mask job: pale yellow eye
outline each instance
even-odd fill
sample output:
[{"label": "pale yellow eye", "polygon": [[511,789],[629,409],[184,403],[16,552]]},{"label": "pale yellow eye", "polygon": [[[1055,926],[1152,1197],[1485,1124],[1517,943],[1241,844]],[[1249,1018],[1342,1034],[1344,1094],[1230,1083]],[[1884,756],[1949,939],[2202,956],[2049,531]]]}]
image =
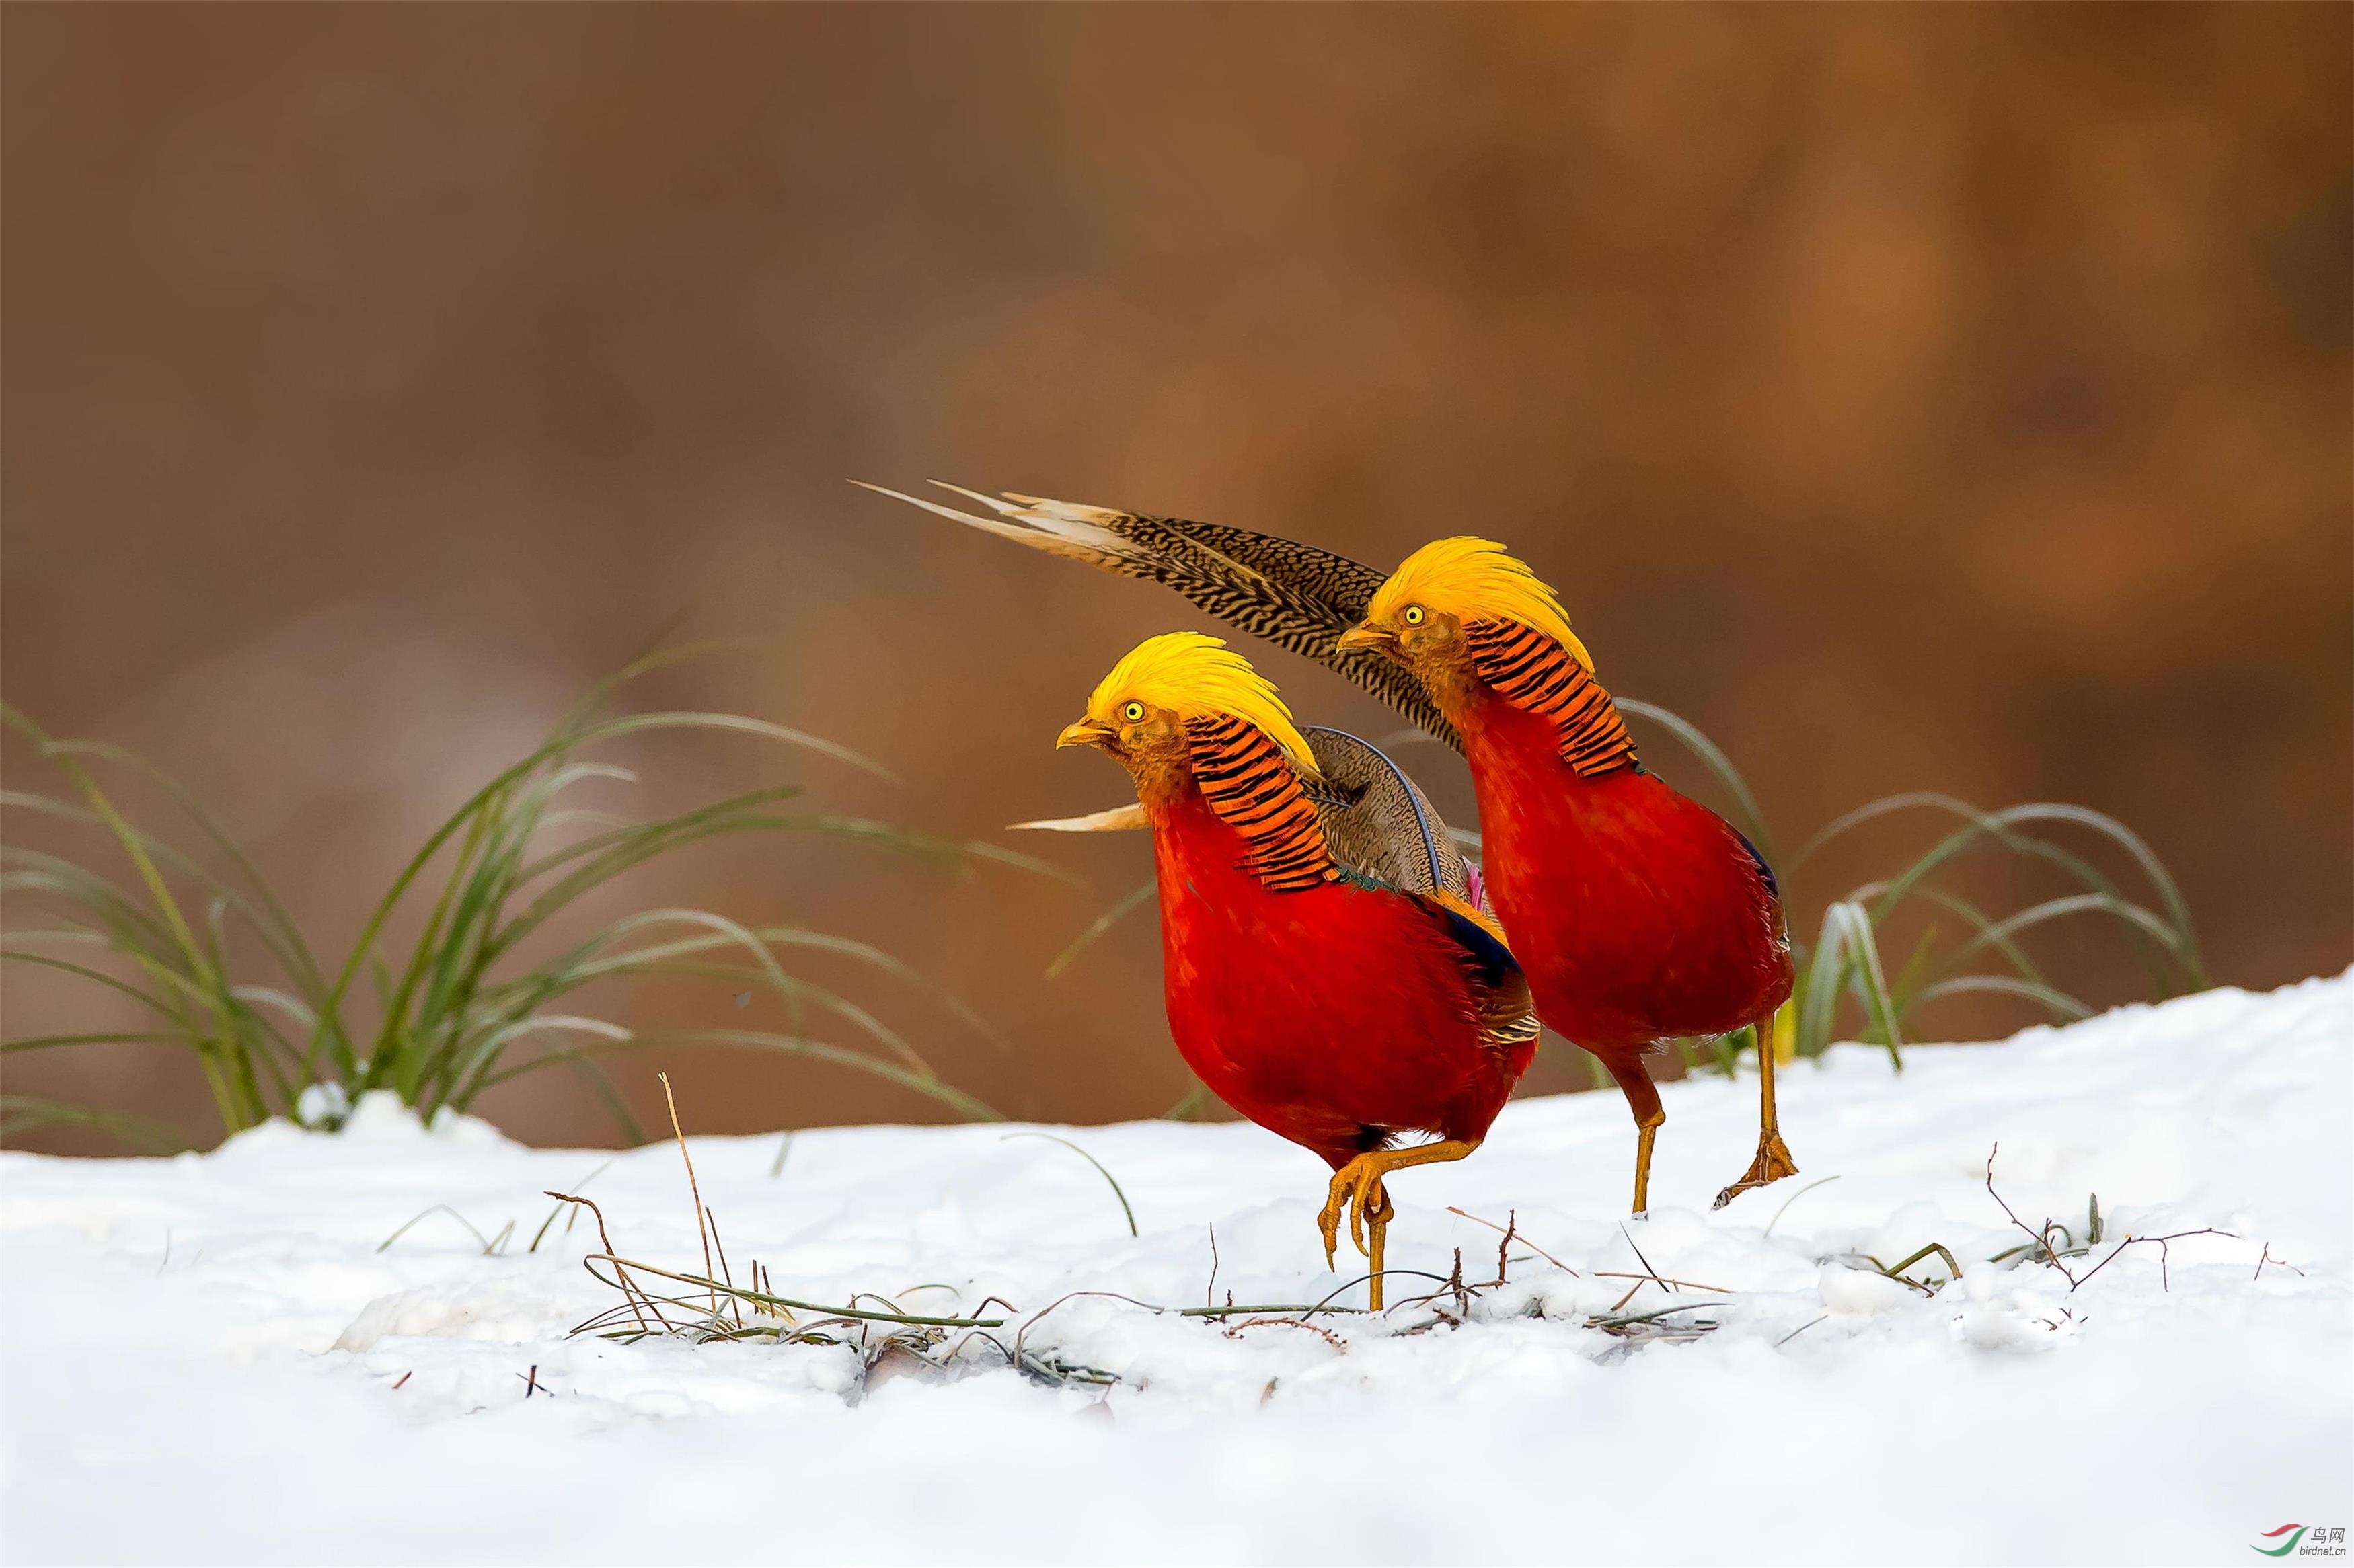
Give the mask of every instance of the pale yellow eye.
[{"label": "pale yellow eye", "polygon": [[1130,701],[1124,705],[1120,710],[1120,715],[1124,721],[1130,724],[1140,723],[1145,718],[1145,708],[1140,702]]},{"label": "pale yellow eye", "polygon": [[1406,626],[1418,626],[1424,624],[1426,615],[1425,609],[1418,605],[1409,605],[1401,612],[1401,619]]}]

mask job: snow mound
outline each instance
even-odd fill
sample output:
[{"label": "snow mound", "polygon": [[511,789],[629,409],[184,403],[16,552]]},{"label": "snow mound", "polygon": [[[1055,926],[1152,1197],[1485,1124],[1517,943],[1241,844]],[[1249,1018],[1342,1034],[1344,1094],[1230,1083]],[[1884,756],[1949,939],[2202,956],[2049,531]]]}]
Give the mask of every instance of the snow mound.
[{"label": "snow mound", "polygon": [[[1755,1082],[1670,1085],[1650,1216],[1628,1220],[1632,1128],[1615,1094],[1517,1102],[1475,1158],[1394,1179],[1394,1281],[1390,1315],[1203,1319],[1157,1308],[1317,1302],[1355,1277],[1327,1273],[1314,1227],[1323,1167],[1256,1128],[1157,1123],[1060,1129],[1119,1180],[1138,1227],[1085,1159],[1013,1127],[852,1128],[776,1138],[690,1140],[738,1281],[756,1256],[788,1297],[1006,1320],[993,1340],[1095,1383],[1026,1377],[976,1335],[948,1368],[853,1344],[620,1342],[567,1332],[616,1299],[582,1269],[597,1228],[542,1194],[588,1189],[626,1256],[699,1273],[702,1255],[677,1150],[529,1150],[464,1118],[424,1127],[398,1106],[364,1099],[340,1136],[259,1128],[203,1157],[103,1162],[1,1155],[0,1554],[11,1561],[2204,1561],[2234,1556],[2283,1520],[2351,1524],[2354,977],[2255,995],[2222,991],[1972,1047],[1841,1048],[1785,1075],[1784,1126],[1805,1173],[1709,1212],[1754,1145]],[[2027,1255],[2049,1222],[2065,1271]]]}]

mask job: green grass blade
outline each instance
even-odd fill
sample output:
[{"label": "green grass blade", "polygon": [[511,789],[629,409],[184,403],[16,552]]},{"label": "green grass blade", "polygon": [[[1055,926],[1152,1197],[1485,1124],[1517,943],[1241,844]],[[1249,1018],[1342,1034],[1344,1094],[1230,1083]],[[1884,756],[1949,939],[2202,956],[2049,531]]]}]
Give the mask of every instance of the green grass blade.
[{"label": "green grass blade", "polygon": [[192,969],[202,965],[194,935],[154,863],[135,833],[87,771],[35,724],[9,705],[0,704],[0,718],[25,734],[68,775],[131,861]]},{"label": "green grass blade", "polygon": [[2073,1022],[2093,1016],[2094,1010],[2077,999],[2046,984],[2011,976],[1980,974],[1952,977],[1927,987],[1917,999],[1923,1003],[1947,995],[1969,993],[1993,993],[2017,996],[2041,1003],[2060,1022]]},{"label": "green grass blade", "polygon": [[1852,904],[1833,906],[1847,927],[1846,935],[1852,965],[1852,980],[1895,1068],[1902,1069],[1902,1037],[1898,1021],[1882,972],[1873,925],[1866,914]]},{"label": "green grass blade", "polygon": [[974,860],[989,862],[1028,872],[1075,886],[1085,886],[1084,879],[1064,868],[1027,853],[982,841],[965,841],[954,846],[963,854]]},{"label": "green grass blade", "polygon": [[[228,899],[231,907],[250,923],[290,977],[300,986],[313,986],[314,995],[325,988],[306,946],[276,907],[274,896],[260,884],[264,904],[257,906],[236,888],[167,842],[133,828],[158,863],[204,886],[217,896]],[[105,826],[96,812],[34,792],[0,791],[0,806],[31,810],[87,825]],[[95,749],[135,762],[133,755],[107,747]],[[258,874],[248,873],[259,883]]]},{"label": "green grass blade", "polygon": [[1802,984],[1797,1026],[1797,1046],[1802,1055],[1819,1056],[1832,1040],[1839,998],[1852,990],[1863,1002],[1869,1018],[1897,1070],[1902,1070],[1902,1037],[1898,1016],[1883,976],[1872,920],[1860,904],[1842,900],[1826,909],[1819,940],[1810,959]]},{"label": "green grass blade", "polygon": [[[749,791],[656,821],[626,823],[546,853],[523,867],[517,878],[519,884],[530,884],[562,865],[590,857],[644,840],[718,819],[753,812],[753,809],[800,796],[804,791],[799,785],[782,785]],[[775,820],[762,817],[761,822]]]},{"label": "green grass blade", "polygon": [[553,759],[591,744],[652,730],[710,728],[755,734],[835,756],[889,779],[887,771],[852,752],[799,731],[735,715],[678,711],[626,715],[564,730],[527,757],[507,768],[451,813],[413,854],[369,916],[320,1011],[332,1014],[373,949],[384,926],[419,876],[453,837],[474,823],[478,815],[500,793]]},{"label": "green grass blade", "polygon": [[1161,1119],[1184,1121],[1195,1119],[1203,1109],[1216,1103],[1215,1097],[1207,1086],[1196,1080],[1187,1093],[1162,1114]]},{"label": "green grass blade", "polygon": [[2088,808],[2055,802],[2035,802],[2012,809],[2024,820],[2068,821],[2084,827],[2121,846],[2136,862],[2158,894],[2179,941],[2175,949],[2185,959],[2194,986],[2203,990],[2210,984],[2204,970],[2187,904],[2176,882],[2144,840],[2114,818]]},{"label": "green grass blade", "polygon": [[[529,976],[505,982],[501,991],[545,988],[546,994],[555,995],[598,978],[632,973],[636,966],[737,947],[731,937],[706,935],[658,943],[604,957],[590,956],[607,944],[607,933],[603,933]],[[902,960],[864,942],[790,927],[753,927],[753,935],[770,946],[832,953],[870,966],[921,991],[973,1030],[1002,1049],[1007,1045],[1004,1036],[968,1004]]]},{"label": "green grass blade", "polygon": [[1157,888],[1157,880],[1148,879],[1099,916],[1053,959],[1044,971],[1045,978],[1052,980],[1059,977],[1079,955],[1122,919],[1152,897]]},{"label": "green grass blade", "polygon": [[[1874,807],[1928,806],[1962,817],[1966,821],[1886,884],[1876,885],[1872,912],[1875,926],[1925,884],[1929,875],[1940,865],[1980,842],[1991,841],[2012,852],[2049,863],[2083,885],[2126,905],[2112,881],[2085,859],[2041,838],[2017,831],[2015,822],[2041,817],[2043,808],[2030,805],[1987,813],[1946,796],[1893,797]],[[2161,995],[2169,993],[2168,976],[2147,944],[2145,928],[2128,920],[2123,927],[2131,946],[2149,973],[2153,986]],[[2171,952],[2186,976],[2196,978],[2195,949],[2186,949],[2187,937],[2168,930],[2160,938],[2160,948]],[[1850,819],[1861,820],[1861,812],[1849,814]]]},{"label": "green grass blade", "polygon": [[[163,789],[241,874],[260,901],[260,908],[245,906],[249,917],[285,963],[290,976],[314,997],[326,990],[323,973],[289,912],[284,907],[272,886],[222,823],[176,778],[140,755],[103,743],[78,740],[54,743],[73,753],[99,758],[141,774]],[[192,874],[206,875],[183,857]]]},{"label": "green grass blade", "polygon": [[623,1026],[584,1015],[535,1013],[491,1030],[483,1039],[472,1044],[465,1056],[455,1064],[438,1090],[424,1097],[431,1103],[419,1108],[435,1109],[445,1104],[461,1112],[466,1111],[480,1090],[485,1086],[505,1048],[514,1041],[538,1034],[584,1033],[608,1041],[625,1042],[633,1038],[632,1032]]},{"label": "green grass blade", "polygon": [[[2026,951],[2013,939],[2015,933],[2001,928],[2001,925],[1969,902],[1934,885],[1925,885],[1918,890],[1918,895],[1963,918],[1974,930],[1973,941],[1962,951],[1966,954],[1991,946],[2023,979],[2041,984],[2045,979]],[[1949,969],[1961,959],[1950,957],[1946,967]]]},{"label": "green grass blade", "polygon": [[2144,936],[2155,936],[2194,989],[2208,984],[2186,905],[2176,884],[2144,842],[2105,814],[2065,804],[2035,801],[1988,814],[1954,797],[1927,791],[1890,796],[1845,814],[1819,832],[1793,863],[1800,863],[1823,845],[1857,826],[1896,811],[1925,808],[1960,817],[1969,825],[1951,834],[1886,886],[1875,914],[1883,916],[1937,866],[1983,836],[2014,851],[2048,861],[2092,891],[2106,895],[2121,907],[2138,908],[2118,892],[2113,882],[2082,857],[2038,837],[2015,832],[2017,822],[2062,821],[2088,828],[2126,850],[2157,888],[2171,919],[2154,927],[2126,916],[2126,932],[2160,994],[2168,993],[2168,978],[2144,946]]},{"label": "green grass blade", "polygon": [[[802,1056],[875,1075],[925,1096],[958,1112],[968,1120],[1002,1121],[1007,1118],[986,1104],[940,1080],[926,1076],[866,1054],[817,1041],[756,1031],[710,1030],[677,1030],[638,1033],[611,1046],[580,1047],[579,1054],[603,1054],[610,1049],[633,1049],[652,1044],[716,1045]],[[484,1087],[556,1064],[553,1057],[542,1057],[501,1070],[485,1080]]]},{"label": "green grass blade", "polygon": [[[793,975],[788,977],[791,988],[784,999],[792,1002],[807,1002],[845,1022],[920,1071],[929,1070],[911,1045],[898,1033],[863,1007],[830,989]],[[718,980],[736,987],[774,989],[765,970],[748,966],[675,960],[657,960],[605,969],[602,976],[631,976]],[[551,996],[575,989],[586,980],[552,991]]]},{"label": "green grass blade", "polygon": [[2173,932],[2155,913],[2100,893],[2070,895],[2048,900],[1989,924],[1952,956],[1951,963],[1958,965],[1985,946],[2000,944],[2022,931],[2075,913],[2102,912],[2137,926],[2170,947]]},{"label": "green grass blade", "polygon": [[1746,834],[1770,865],[1778,864],[1763,815],[1752,790],[1727,755],[1695,726],[1664,707],[1622,696],[1613,698],[1619,711],[1638,715],[1665,728],[1707,768],[1733,798],[1743,817]]},{"label": "green grass blade", "polygon": [[1111,1188],[1122,1209],[1131,1237],[1139,1236],[1140,1233],[1133,1211],[1120,1185],[1100,1160],[1077,1144],[1066,1139],[1041,1131],[1024,1131],[1004,1135],[1003,1140],[1028,1139],[1041,1139],[1057,1144],[1077,1154],[1094,1167]]},{"label": "green grass blade", "polygon": [[61,1125],[86,1127],[110,1133],[136,1149],[160,1155],[177,1154],[189,1145],[170,1128],[143,1119],[30,1097],[0,1096],[0,1138],[6,1138],[37,1127]]},{"label": "green grass blade", "polygon": [[12,1054],[29,1051],[97,1044],[167,1044],[186,1045],[186,1037],[180,1033],[102,1032],[22,1038],[0,1043],[0,1054]]},{"label": "green grass blade", "polygon": [[[176,1024],[185,1026],[186,1021],[183,1016],[136,986],[90,968],[45,955],[16,949],[0,950],[0,959],[27,963],[70,973],[133,998]],[[197,1043],[197,1036],[185,1035],[192,1045]]]},{"label": "green grass blade", "polygon": [[1889,795],[1850,810],[1819,831],[1789,863],[1793,873],[1823,847],[1861,825],[1893,813],[1911,809],[1934,807],[1973,820],[1980,815],[1977,809],[1956,798],[1935,792],[1916,791]]},{"label": "green grass blade", "polygon": [[549,1053],[549,1059],[558,1061],[582,1079],[598,1097],[630,1145],[635,1147],[646,1143],[646,1135],[602,1065],[570,1049],[558,1049]]}]

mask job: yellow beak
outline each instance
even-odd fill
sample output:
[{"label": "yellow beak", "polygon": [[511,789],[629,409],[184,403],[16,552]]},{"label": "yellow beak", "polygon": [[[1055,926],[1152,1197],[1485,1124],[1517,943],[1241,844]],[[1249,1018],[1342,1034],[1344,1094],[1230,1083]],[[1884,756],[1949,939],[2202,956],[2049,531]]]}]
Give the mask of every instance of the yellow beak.
[{"label": "yellow beak", "polygon": [[1367,622],[1357,625],[1340,636],[1336,645],[1338,652],[1351,652],[1384,649],[1392,643],[1394,636],[1387,630]]},{"label": "yellow beak", "polygon": [[1059,734],[1055,744],[1057,749],[1075,745],[1100,747],[1109,739],[1112,733],[1108,727],[1092,719],[1084,718],[1065,727]]}]

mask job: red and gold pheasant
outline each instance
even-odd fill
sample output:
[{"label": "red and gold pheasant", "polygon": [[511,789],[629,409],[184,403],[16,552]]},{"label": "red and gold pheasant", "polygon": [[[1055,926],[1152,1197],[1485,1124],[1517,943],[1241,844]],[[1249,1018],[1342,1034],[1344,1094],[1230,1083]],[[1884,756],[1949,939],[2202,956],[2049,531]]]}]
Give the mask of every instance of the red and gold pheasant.
[{"label": "red and gold pheasant", "polygon": [[1776,878],[1753,845],[1727,823],[1647,771],[1552,590],[1496,544],[1467,537],[1426,545],[1391,576],[1311,546],[1235,528],[1013,495],[1001,500],[948,485],[987,509],[985,515],[884,491],[940,514],[1048,552],[1171,587],[1213,614],[1342,673],[1467,756],[1479,800],[1487,882],[1546,1023],[1603,1061],[1626,1095],[1638,1128],[1633,1207],[1645,1210],[1653,1139],[1665,1117],[1644,1057],[1670,1038],[1723,1033],[1755,1024],[1761,1043],[1761,1132],[1753,1164],[1716,1202],[1797,1171],[1777,1128],[1771,1023],[1793,980]]},{"label": "red and gold pheasant", "polygon": [[[1526,980],[1492,920],[1471,901],[1464,864],[1426,800],[1377,749],[1337,731],[1299,728],[1273,686],[1216,639],[1182,631],[1148,640],[1118,663],[1055,744],[1097,747],[1128,768],[1154,844],[1163,938],[1166,1011],[1179,1052],[1202,1081],[1238,1113],[1321,1156],[1334,1170],[1320,1224],[1330,1265],[1341,1215],[1372,1266],[1371,1302],[1382,1306],[1389,1172],[1414,1165],[1462,1159],[1476,1150],[1532,1057],[1538,1033]],[[1094,818],[1094,827],[1136,826],[1126,810]],[[1400,1149],[1394,1139],[1419,1131],[1437,1140]]]}]

